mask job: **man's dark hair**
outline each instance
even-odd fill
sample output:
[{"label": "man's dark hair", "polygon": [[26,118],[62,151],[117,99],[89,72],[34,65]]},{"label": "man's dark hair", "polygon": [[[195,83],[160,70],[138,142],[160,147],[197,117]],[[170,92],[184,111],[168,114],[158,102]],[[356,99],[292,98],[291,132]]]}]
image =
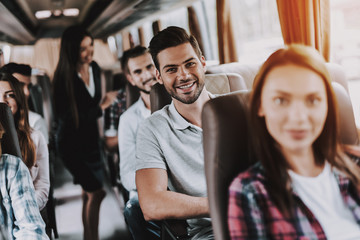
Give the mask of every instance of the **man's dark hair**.
[{"label": "man's dark hair", "polygon": [[139,46],[135,46],[135,47],[124,52],[122,57],[121,58],[121,67],[123,72],[126,73],[130,73],[127,66],[130,58],[135,58],[143,55],[148,52],[148,49],[142,46],[138,45]]},{"label": "man's dark hair", "polygon": [[159,63],[157,57],[159,53],[163,50],[171,47],[175,47],[182,44],[186,43],[190,43],[198,57],[201,58],[202,54],[201,50],[197,41],[194,36],[190,35],[190,37],[184,29],[179,27],[171,26],[161,31],[151,39],[149,47],[149,50],[152,56],[156,68],[160,71],[159,67]]},{"label": "man's dark hair", "polygon": [[29,65],[25,64],[20,64],[12,62],[11,62],[1,67],[0,71],[3,72],[11,74],[16,73],[26,76],[31,76],[31,68]]}]

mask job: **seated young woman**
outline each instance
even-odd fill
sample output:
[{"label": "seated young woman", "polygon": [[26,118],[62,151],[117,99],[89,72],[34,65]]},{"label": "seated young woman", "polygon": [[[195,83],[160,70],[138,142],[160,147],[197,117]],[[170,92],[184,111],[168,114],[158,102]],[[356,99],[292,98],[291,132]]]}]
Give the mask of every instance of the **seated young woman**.
[{"label": "seated young woman", "polygon": [[[15,239],[32,240],[42,240],[49,239],[46,234],[45,229],[45,225],[42,219],[36,202],[35,193],[30,174],[27,168],[20,158],[7,154],[2,154],[1,147],[1,143],[0,145],[0,208],[0,239],[6,239],[11,240]],[[0,144],[4,131],[2,126],[0,123]]]},{"label": "seated young woman", "polygon": [[316,50],[300,45],[291,45],[273,53],[262,66],[255,80],[250,100],[250,119],[253,138],[253,145],[257,163],[236,177],[231,184],[229,192],[228,223],[231,239],[360,239],[360,168],[349,158],[345,155],[338,142],[337,102],[330,81],[330,77],[322,57]]},{"label": "seated young woman", "polygon": [[10,108],[13,114],[16,129],[19,141],[23,161],[28,168],[30,172],[34,185],[37,203],[40,211],[44,208],[48,200],[49,189],[50,185],[49,172],[49,155],[46,141],[41,132],[30,128],[28,117],[28,108],[22,85],[17,79],[10,74],[4,73],[0,73],[0,102],[5,102]]}]

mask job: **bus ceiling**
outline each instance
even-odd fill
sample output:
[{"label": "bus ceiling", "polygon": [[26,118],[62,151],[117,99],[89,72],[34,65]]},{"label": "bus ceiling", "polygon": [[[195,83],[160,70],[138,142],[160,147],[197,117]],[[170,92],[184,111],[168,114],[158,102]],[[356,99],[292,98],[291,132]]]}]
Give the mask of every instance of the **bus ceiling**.
[{"label": "bus ceiling", "polygon": [[186,6],[197,0],[182,0],[178,1],[170,0],[78,0],[74,1],[66,0],[0,0],[0,41],[11,43],[17,45],[25,45],[34,44],[39,38],[59,38],[66,27],[75,24],[81,24],[88,28],[95,38],[105,38],[138,21],[163,10],[181,6]]}]

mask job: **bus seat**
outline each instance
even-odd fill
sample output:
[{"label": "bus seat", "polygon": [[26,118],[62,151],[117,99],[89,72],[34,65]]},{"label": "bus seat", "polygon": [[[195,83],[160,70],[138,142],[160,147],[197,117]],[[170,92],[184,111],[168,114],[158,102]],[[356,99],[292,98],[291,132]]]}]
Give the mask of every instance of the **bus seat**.
[{"label": "bus seat", "polygon": [[13,155],[22,158],[20,147],[13,117],[12,113],[10,109],[6,103],[0,103],[0,121],[5,131],[1,143],[2,153],[5,153]]},{"label": "bus seat", "polygon": [[326,65],[330,74],[331,79],[333,82],[337,82],[342,85],[348,94],[349,94],[349,90],[347,81],[345,72],[343,68],[339,64],[331,63],[326,63]]},{"label": "bus seat", "polygon": [[163,108],[166,105],[171,103],[171,97],[166,90],[163,84],[161,84],[157,83],[153,85],[150,92],[150,97],[151,113],[152,113]]},{"label": "bus seat", "polygon": [[213,94],[223,94],[236,91],[239,90],[246,90],[247,86],[245,81],[243,77],[238,74],[234,73],[221,73],[219,74],[206,74],[205,77],[205,85],[207,90]]},{"label": "bus seat", "polygon": [[202,116],[203,138],[205,170],[208,189],[208,193],[210,212],[215,239],[221,240],[230,239],[227,226],[227,211],[228,187],[235,176],[240,172],[246,169],[250,166],[250,154],[249,125],[247,117],[248,113],[247,101],[249,93],[248,91],[241,91],[241,92],[230,94],[212,99],[204,105]]},{"label": "bus seat", "polygon": [[[243,64],[236,62],[232,62],[234,63],[230,63],[207,67],[207,74],[222,73],[234,73],[239,75],[245,82],[247,89],[251,89],[253,84],[254,79],[259,69],[260,64],[253,64],[251,65]],[[348,85],[346,79],[346,75],[343,69],[340,65],[333,63],[326,63],[326,65],[330,74],[332,81],[340,83],[345,89],[349,94]]]},{"label": "bus seat", "polygon": [[126,109],[127,109],[139,99],[140,95],[140,93],[137,87],[134,86],[129,83],[127,83],[125,88],[126,94]]},{"label": "bus seat", "polygon": [[43,101],[42,88],[37,84],[33,84],[29,90],[30,92],[30,96],[28,100],[29,108],[31,110],[39,114],[43,117],[44,117],[43,106]]},{"label": "bus seat", "polygon": [[345,144],[355,145],[359,144],[359,138],[357,133],[355,119],[352,104],[348,93],[345,89],[340,83],[336,82],[331,82],[338,102],[339,119],[340,137],[340,143]]},{"label": "bus seat", "polygon": [[236,62],[232,62],[234,63],[229,63],[213,66],[209,66],[208,65],[206,74],[233,73],[237,74],[241,76],[245,82],[247,89],[251,89],[253,84],[253,81],[259,69],[260,65],[261,64],[255,64],[249,65],[243,64]]},{"label": "bus seat", "polygon": [[49,137],[54,127],[54,126],[51,125],[54,123],[54,105],[52,95],[52,88],[50,80],[48,76],[46,75],[37,75],[36,78],[37,85],[40,86],[42,95],[42,102],[43,116],[47,125],[47,128],[49,132]]},{"label": "bus seat", "polygon": [[[248,104],[247,106],[248,94],[245,90],[241,92],[227,95],[212,99],[204,105],[202,116],[203,138],[205,164],[210,210],[215,239],[222,240],[226,240],[230,239],[227,223],[228,189],[231,182],[238,173],[248,168],[251,164],[250,160],[252,155],[249,137],[251,128],[248,119]],[[339,107],[340,135],[340,142],[344,144],[358,144],[359,142],[351,102],[345,88],[338,83],[334,82],[332,83]]]}]

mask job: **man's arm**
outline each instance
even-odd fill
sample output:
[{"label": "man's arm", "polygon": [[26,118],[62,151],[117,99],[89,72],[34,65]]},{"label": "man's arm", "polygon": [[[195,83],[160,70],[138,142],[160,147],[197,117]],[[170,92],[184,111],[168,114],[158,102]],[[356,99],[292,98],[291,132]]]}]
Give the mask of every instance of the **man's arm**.
[{"label": "man's arm", "polygon": [[136,172],[136,184],[138,191],[140,205],[144,215],[145,220],[181,219],[193,218],[208,217],[209,215],[209,210],[208,199],[205,197],[194,197],[187,195],[170,191],[167,191],[168,179],[166,170],[162,169],[151,168],[149,169],[141,169]]}]

